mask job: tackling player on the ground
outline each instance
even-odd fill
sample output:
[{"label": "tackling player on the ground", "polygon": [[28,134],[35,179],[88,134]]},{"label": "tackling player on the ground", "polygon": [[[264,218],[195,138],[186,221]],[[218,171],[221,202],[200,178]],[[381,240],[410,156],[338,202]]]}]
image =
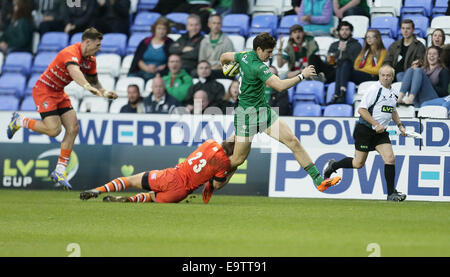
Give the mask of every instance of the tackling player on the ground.
[{"label": "tackling player on the ground", "polygon": [[146,189],[149,193],[141,193],[131,197],[115,196],[105,196],[102,201],[111,202],[148,202],[171,203],[177,203],[183,200],[196,189],[205,183],[202,193],[204,202],[208,203],[212,195],[214,189],[219,189],[227,184],[234,172],[230,170],[230,163],[229,156],[233,155],[234,142],[223,141],[221,145],[215,141],[210,139],[203,143],[193,152],[189,156],[185,161],[177,165],[173,168],[143,172],[129,177],[119,177],[104,185],[81,193],[80,199],[85,200],[98,197],[101,193],[118,191],[122,191],[129,188]]},{"label": "tackling player on the ground", "polygon": [[77,117],[70,100],[64,89],[72,80],[95,95],[111,99],[117,98],[116,92],[108,92],[103,88],[98,79],[97,75],[95,54],[99,51],[103,34],[99,32],[94,28],[87,28],[82,35],[82,42],[71,45],[60,51],[55,58],[49,65],[45,72],[40,76],[33,88],[32,94],[37,110],[40,114],[42,120],[37,120],[23,116],[16,112],[13,113],[11,121],[8,126],[7,131],[7,135],[10,140],[21,127],[27,128],[33,131],[53,137],[59,136],[63,125],[66,133],[61,143],[61,150],[56,168],[50,175],[51,178],[65,188],[70,189],[72,188],[67,179],[65,173],[79,128]]},{"label": "tackling player on the ground", "polygon": [[234,62],[239,63],[240,67],[240,87],[239,102],[238,106],[235,110],[234,120],[235,132],[236,135],[234,153],[230,158],[231,164],[231,170],[235,169],[245,161],[250,152],[253,136],[260,132],[264,132],[273,138],[284,144],[293,152],[294,156],[298,162],[312,178],[318,190],[323,191],[339,182],[342,177],[336,177],[324,180],[316,167],[296,136],[292,132],[286,123],[282,120],[277,115],[266,102],[265,93],[265,89],[266,85],[271,87],[280,92],[292,87],[300,82],[305,78],[316,75],[315,70],[313,66],[309,66],[302,70],[300,74],[292,78],[281,80],[275,75],[271,73],[268,67],[264,62],[267,62],[271,56],[276,43],[275,39],[268,33],[261,33],[254,38],[253,43],[253,51],[237,53],[238,52],[231,52],[223,53],[220,59],[222,65]]}]

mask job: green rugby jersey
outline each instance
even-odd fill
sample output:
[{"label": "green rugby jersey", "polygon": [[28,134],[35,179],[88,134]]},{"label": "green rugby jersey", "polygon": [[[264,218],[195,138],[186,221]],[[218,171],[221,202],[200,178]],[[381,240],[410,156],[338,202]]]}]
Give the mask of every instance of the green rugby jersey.
[{"label": "green rugby jersey", "polygon": [[265,82],[273,75],[270,71],[268,66],[259,59],[255,51],[235,53],[234,60],[240,64],[240,83],[239,106],[245,109],[249,107],[253,107],[257,108],[262,107],[267,107],[265,92],[266,87]]}]

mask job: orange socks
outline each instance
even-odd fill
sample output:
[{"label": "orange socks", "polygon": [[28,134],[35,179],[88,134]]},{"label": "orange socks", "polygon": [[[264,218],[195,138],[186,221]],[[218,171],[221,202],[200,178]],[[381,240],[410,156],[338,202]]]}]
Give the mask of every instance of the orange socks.
[{"label": "orange socks", "polygon": [[26,128],[30,129],[34,131],[34,126],[37,121],[37,120],[25,117],[24,119],[23,117],[23,123],[22,125],[25,129]]},{"label": "orange socks", "polygon": [[129,185],[129,181],[128,178],[124,177],[119,177],[121,178],[117,178],[106,184],[102,186],[95,188],[95,190],[97,190],[103,193],[105,192],[109,192],[120,191],[126,190]]},{"label": "orange socks", "polygon": [[65,171],[69,161],[72,150],[70,149],[61,149],[60,156],[59,156],[57,164],[56,169],[57,172],[63,174]]},{"label": "orange socks", "polygon": [[131,197],[128,198],[129,202],[151,202],[151,198],[149,193],[140,193],[135,196]]}]

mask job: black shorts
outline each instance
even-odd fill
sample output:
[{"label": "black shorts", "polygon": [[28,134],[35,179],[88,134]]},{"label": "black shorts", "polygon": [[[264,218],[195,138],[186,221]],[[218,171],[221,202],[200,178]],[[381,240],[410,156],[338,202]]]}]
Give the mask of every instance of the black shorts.
[{"label": "black shorts", "polygon": [[353,137],[355,141],[355,149],[364,152],[374,151],[376,146],[382,144],[386,143],[391,144],[390,137],[389,139],[389,134],[386,130],[382,133],[377,134],[376,131],[363,124],[357,123],[354,130]]}]

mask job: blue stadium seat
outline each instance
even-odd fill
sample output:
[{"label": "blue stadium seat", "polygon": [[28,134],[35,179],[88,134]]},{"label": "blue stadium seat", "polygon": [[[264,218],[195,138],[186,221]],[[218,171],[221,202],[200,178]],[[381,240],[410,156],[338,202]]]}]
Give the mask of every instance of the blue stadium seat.
[{"label": "blue stadium seat", "polygon": [[382,36],[382,40],[385,48],[387,49],[385,50],[389,49],[390,45],[394,42],[394,39],[390,38],[391,37]]},{"label": "blue stadium seat", "polygon": [[161,16],[161,14],[154,12],[139,12],[136,16],[135,20],[130,29],[131,33],[138,32],[150,32],[151,28],[151,27],[156,20]]},{"label": "blue stadium seat", "polygon": [[[419,14],[404,14],[402,18],[403,19],[410,19],[414,22],[415,28],[414,33],[415,35],[423,38],[426,37],[427,31],[430,25],[429,19],[426,17]],[[401,30],[399,30],[397,35],[401,35]]]},{"label": "blue stadium seat", "polygon": [[434,16],[438,14],[440,14],[445,15],[448,7],[448,0],[436,0],[434,7],[432,9],[432,15]]},{"label": "blue stadium seat", "polygon": [[20,106],[20,110],[23,111],[36,111],[36,106],[35,104],[32,96],[28,96],[26,97],[25,97]]},{"label": "blue stadium seat", "polygon": [[297,84],[294,96],[294,102],[300,101],[307,102],[313,102],[317,104],[323,104],[324,102],[324,83],[319,81],[304,81],[298,84]]},{"label": "blue stadium seat", "polygon": [[35,84],[39,78],[41,74],[33,74],[29,79],[27,82],[27,85],[25,89],[24,95],[30,95],[32,94],[32,90]]},{"label": "blue stadium seat", "polygon": [[428,17],[431,15],[432,8],[433,4],[433,0],[405,0],[402,8],[401,11],[402,16],[405,14],[411,13],[416,14],[421,14]]},{"label": "blue stadium seat", "polygon": [[69,35],[67,33],[63,32],[48,32],[42,35],[40,42],[38,46],[38,52],[48,51],[52,51],[57,52],[68,46],[69,39]]},{"label": "blue stadium seat", "polygon": [[399,29],[398,24],[399,26],[399,19],[396,17],[392,17],[382,16],[380,17],[376,17],[371,20],[371,25],[370,29],[377,29],[379,30],[381,35],[386,35],[392,38],[396,38]]},{"label": "blue stadium seat", "polygon": [[17,97],[17,98],[21,98],[23,95],[25,87],[26,81],[26,77],[21,74],[17,73],[5,73],[0,76],[0,95],[13,95]]},{"label": "blue stadium seat", "polygon": [[73,44],[81,42],[82,38],[82,32],[78,32],[78,33],[73,34],[70,40],[70,44]]},{"label": "blue stadium seat", "polygon": [[7,111],[17,111],[18,109],[19,103],[19,99],[14,96],[8,95],[0,95],[0,110]]},{"label": "blue stadium seat", "polygon": [[42,52],[37,54],[34,60],[33,65],[31,69],[31,73],[41,73],[45,71],[50,63],[51,63],[56,56],[57,54],[57,52]]},{"label": "blue stadium seat", "polygon": [[353,109],[351,105],[345,104],[332,104],[334,105],[330,105],[325,108],[323,116],[336,117],[352,117],[353,115]]},{"label": "blue stadium seat", "polygon": [[124,56],[125,54],[126,47],[127,43],[127,35],[126,35],[122,33],[108,33],[103,36],[103,39],[101,43],[101,51],[99,51],[103,54],[106,53],[112,53],[120,55],[120,56]]},{"label": "blue stadium seat", "polygon": [[3,66],[2,72],[6,73],[9,72],[18,72],[24,75],[28,75],[29,74],[31,69],[32,59],[33,57],[31,53],[25,52],[14,52],[7,55]]},{"label": "blue stadium seat", "polygon": [[[354,96],[354,95],[356,92],[356,87],[355,83],[351,82],[348,82],[347,86],[346,99],[346,104],[353,104]],[[327,104],[330,103],[333,98],[333,96],[335,92],[335,82],[333,82],[328,85],[326,97],[326,102]]]},{"label": "blue stadium seat", "polygon": [[151,33],[145,33],[141,32],[143,33],[135,33],[130,36],[126,50],[126,55],[133,54],[134,54],[140,42],[145,38],[151,36]]},{"label": "blue stadium seat", "polygon": [[251,25],[249,31],[249,35],[256,34],[258,34],[262,32],[267,32],[271,34],[271,35],[275,35],[276,33],[278,18],[276,15],[268,14],[264,14],[260,15],[256,15],[252,17]]},{"label": "blue stadium seat", "polygon": [[288,15],[282,17],[278,28],[277,30],[277,34],[284,34],[289,35],[289,30],[291,26],[295,24],[299,24],[298,17],[297,15]]},{"label": "blue stadium seat", "polygon": [[222,26],[222,30],[224,33],[231,34],[238,34],[242,36],[247,36],[248,34],[249,28],[250,18],[248,15],[244,14],[229,14],[224,16]]},{"label": "blue stadium seat", "polygon": [[293,116],[316,116],[318,117],[322,115],[322,113],[321,106],[317,104],[304,103],[298,102],[299,103],[294,103],[293,114]]},{"label": "blue stadium seat", "polygon": [[362,38],[356,37],[355,39],[360,43],[361,47],[364,47],[364,38]]},{"label": "blue stadium seat", "polygon": [[146,10],[150,10],[154,9],[158,2],[158,0],[139,0],[138,6],[137,9],[139,11]]}]

